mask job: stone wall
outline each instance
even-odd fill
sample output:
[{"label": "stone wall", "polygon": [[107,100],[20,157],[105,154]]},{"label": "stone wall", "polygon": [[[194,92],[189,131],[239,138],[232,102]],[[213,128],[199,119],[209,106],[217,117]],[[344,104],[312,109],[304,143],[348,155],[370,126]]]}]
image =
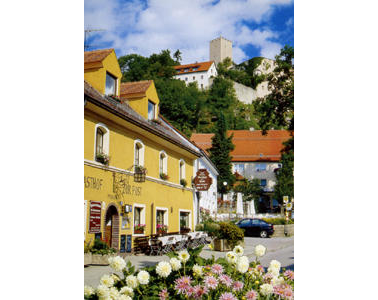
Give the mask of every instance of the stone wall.
[{"label": "stone wall", "polygon": [[[274,225],[274,235],[273,233],[272,237],[276,237],[293,236],[294,234],[294,224],[288,224],[290,225]],[[285,226],[286,226],[287,234],[286,236],[285,234]]]}]

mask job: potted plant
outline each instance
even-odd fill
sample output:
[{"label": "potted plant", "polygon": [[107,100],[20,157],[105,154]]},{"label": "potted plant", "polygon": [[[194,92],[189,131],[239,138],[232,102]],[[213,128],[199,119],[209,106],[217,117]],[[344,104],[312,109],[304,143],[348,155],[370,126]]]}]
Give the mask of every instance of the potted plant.
[{"label": "potted plant", "polygon": [[95,239],[94,244],[90,250],[92,254],[91,264],[96,265],[108,265],[108,258],[115,255],[116,251],[115,249],[109,247],[103,240],[99,239]]},{"label": "potted plant", "polygon": [[161,224],[157,224],[157,228],[156,226],[157,232],[159,234],[163,234],[167,233],[168,228],[167,225]]},{"label": "potted plant", "polygon": [[219,225],[220,226],[219,230],[215,233],[216,237],[216,239],[214,239],[214,250],[221,251],[229,251],[233,249],[236,245],[242,243],[244,240],[244,231],[234,224],[225,222],[220,222]]},{"label": "potted plant", "polygon": [[110,160],[110,158],[107,154],[100,152],[101,153],[96,153],[96,161],[97,161],[105,165],[108,165]]},{"label": "potted plant", "polygon": [[169,178],[169,176],[168,175],[164,173],[160,173],[160,178],[163,180],[168,180]]},{"label": "potted plant", "polygon": [[108,97],[109,97],[119,102],[120,102],[120,98],[116,95],[111,94],[113,95],[108,95]]},{"label": "potted plant", "polygon": [[182,179],[181,178],[180,183],[183,187],[186,187],[187,185],[187,181],[184,179]]},{"label": "potted plant", "polygon": [[144,230],[146,225],[144,224],[137,224],[139,225],[135,225],[134,228],[134,233],[137,234],[143,234],[144,232]]}]

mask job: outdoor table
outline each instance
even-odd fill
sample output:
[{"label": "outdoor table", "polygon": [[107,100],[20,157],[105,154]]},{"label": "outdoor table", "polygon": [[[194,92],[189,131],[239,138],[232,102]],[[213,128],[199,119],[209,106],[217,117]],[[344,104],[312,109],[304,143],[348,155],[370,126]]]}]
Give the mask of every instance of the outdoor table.
[{"label": "outdoor table", "polygon": [[162,243],[162,253],[167,253],[174,249],[174,244],[175,246],[176,242],[175,236],[164,236],[162,237],[158,237],[158,238]]}]

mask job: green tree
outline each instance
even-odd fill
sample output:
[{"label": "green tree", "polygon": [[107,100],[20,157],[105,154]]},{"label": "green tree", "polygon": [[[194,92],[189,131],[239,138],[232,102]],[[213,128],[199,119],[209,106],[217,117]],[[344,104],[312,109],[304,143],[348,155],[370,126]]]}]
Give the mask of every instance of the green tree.
[{"label": "green tree", "polygon": [[285,147],[282,152],[281,157],[280,163],[282,164],[282,167],[276,170],[276,177],[277,181],[274,190],[274,196],[281,204],[283,200],[283,196],[289,196],[290,200],[294,195],[294,138],[291,139],[284,143]]},{"label": "green tree", "polygon": [[125,82],[139,81],[147,79],[147,71],[149,67],[149,63],[148,58],[135,54],[131,54],[129,55],[123,56],[118,59],[122,74],[123,74],[122,81]]},{"label": "green tree", "polygon": [[[230,153],[234,148],[232,141],[232,135],[229,137],[227,137],[227,124],[223,113],[220,113],[214,135],[212,139],[212,146],[209,150],[210,154],[210,158],[219,171],[219,174],[217,179],[218,187],[218,191],[223,194],[227,192],[233,185],[235,181],[235,177],[232,173],[231,168],[231,158]],[[223,182],[227,182],[227,186],[223,186]]]},{"label": "green tree", "polygon": [[263,190],[261,184],[260,185],[260,180],[255,178],[251,180],[245,178],[236,186],[235,186],[234,190],[237,194],[239,192],[243,194],[243,201],[245,201],[258,200],[261,195],[263,194]]},{"label": "green tree", "polygon": [[173,56],[175,59],[175,61],[178,65],[182,60],[181,54],[182,54],[179,49],[177,49]]},{"label": "green tree", "polygon": [[259,124],[262,130],[265,131],[273,128],[276,129],[280,129],[284,128],[290,130],[294,130],[294,67],[293,63],[294,57],[294,49],[286,45],[277,56],[275,61],[277,65],[272,74],[268,75],[268,89],[272,92],[261,99],[257,99],[255,105],[256,110],[259,116]]}]

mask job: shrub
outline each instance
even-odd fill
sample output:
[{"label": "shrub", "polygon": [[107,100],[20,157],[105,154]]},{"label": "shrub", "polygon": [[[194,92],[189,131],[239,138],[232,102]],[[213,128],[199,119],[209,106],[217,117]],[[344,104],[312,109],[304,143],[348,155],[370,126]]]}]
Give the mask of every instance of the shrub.
[{"label": "shrub", "polygon": [[204,224],[198,224],[195,226],[195,230],[198,231],[204,231]]},{"label": "shrub", "polygon": [[182,179],[181,178],[180,183],[183,187],[186,187],[187,185],[187,181],[184,179]]},{"label": "shrub", "polygon": [[[263,218],[264,221],[271,224],[276,225],[285,225],[286,223],[286,222],[285,218]],[[294,224],[294,220],[293,219],[289,219],[288,222],[288,224]]]},{"label": "shrub", "polygon": [[244,233],[242,229],[241,229],[237,226],[231,223],[224,222],[220,222],[219,225],[220,227],[218,231],[216,231],[216,237],[219,239],[226,239],[232,247],[236,246],[239,241],[243,241],[244,239]]},{"label": "shrub", "polygon": [[204,225],[203,231],[205,231],[210,236],[215,236],[217,231],[219,231],[220,227],[217,223],[209,222],[205,223],[204,223],[203,227]]},{"label": "shrub", "polygon": [[93,254],[99,254],[103,255],[112,254],[116,252],[116,250],[112,248],[109,247],[105,242],[100,239],[95,239],[94,244],[90,250]]}]

